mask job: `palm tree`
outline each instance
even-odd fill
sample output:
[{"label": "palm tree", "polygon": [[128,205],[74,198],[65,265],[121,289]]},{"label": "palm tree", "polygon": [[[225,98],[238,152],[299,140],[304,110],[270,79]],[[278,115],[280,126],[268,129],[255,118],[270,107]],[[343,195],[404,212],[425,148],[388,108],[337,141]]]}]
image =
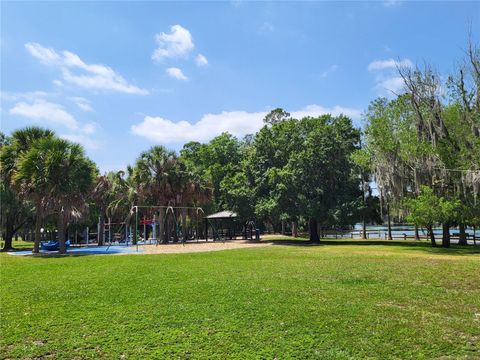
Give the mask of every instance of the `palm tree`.
[{"label": "palm tree", "polygon": [[[211,189],[207,186],[208,184],[199,177],[188,171],[183,161],[180,160],[174,151],[170,151],[162,146],[154,146],[149,150],[141,153],[134,166],[131,170],[130,178],[135,186],[137,199],[143,205],[170,206],[197,206],[203,204],[211,199]],[[182,228],[186,229],[187,213],[186,208],[181,212]],[[165,222],[171,221],[165,229],[173,229],[177,226],[172,223],[172,218],[165,218]],[[177,232],[173,230],[173,238],[177,239]],[[187,235],[184,230],[184,237]]]},{"label": "palm tree", "polygon": [[[11,136],[8,140],[3,142],[0,150],[0,160],[2,171],[2,220],[5,221],[5,226],[10,229],[6,232],[8,236],[5,240],[5,248],[11,247],[11,241],[15,231],[19,229],[24,224],[27,217],[28,207],[26,210],[27,189],[22,184],[14,182],[14,177],[18,173],[19,163],[22,156],[40,139],[49,138],[55,136],[53,131],[37,127],[28,127],[13,132]],[[42,204],[37,204],[36,222],[35,233],[34,252],[38,252],[41,233],[40,232],[41,224],[43,220],[43,211]],[[13,226],[11,221],[16,221],[20,226]]]},{"label": "palm tree", "polygon": [[149,150],[141,153],[132,170],[132,178],[137,190],[138,200],[146,205],[165,205],[175,203],[176,197],[176,192],[174,188],[178,180],[178,159],[174,151],[169,151],[162,146],[154,146]]},{"label": "palm tree", "polygon": [[199,205],[211,200],[211,190],[207,183],[197,176],[187,170],[186,166],[178,157],[174,151],[170,151],[162,146],[154,146],[149,150],[141,153],[132,170],[130,177],[135,185],[138,201],[145,205],[152,205],[165,206],[167,205],[176,206]]},{"label": "palm tree", "polygon": [[[79,216],[85,205],[84,196],[91,189],[96,169],[94,164],[85,157],[83,149],[80,145],[71,143],[65,140],[54,137],[48,137],[37,140],[29,150],[21,155],[18,170],[14,177],[15,181],[19,182],[27,189],[29,197],[35,204],[37,216],[36,225],[36,233],[41,223],[46,208],[52,208],[56,210],[58,217],[57,227],[61,254],[65,252],[65,229],[72,216]],[[38,241],[36,235],[34,252],[38,252]]]}]

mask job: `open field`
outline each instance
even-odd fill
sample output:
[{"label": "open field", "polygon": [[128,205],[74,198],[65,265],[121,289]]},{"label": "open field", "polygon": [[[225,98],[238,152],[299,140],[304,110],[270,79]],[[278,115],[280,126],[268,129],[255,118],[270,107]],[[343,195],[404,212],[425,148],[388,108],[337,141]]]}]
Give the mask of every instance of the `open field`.
[{"label": "open field", "polygon": [[355,241],[349,240],[326,241],[321,246],[306,246],[300,241],[277,240],[272,246],[199,253],[132,256],[80,256],[20,257],[1,254],[1,358],[239,358],[302,358],[344,359],[353,358],[480,358],[480,248],[431,249],[426,243]]}]

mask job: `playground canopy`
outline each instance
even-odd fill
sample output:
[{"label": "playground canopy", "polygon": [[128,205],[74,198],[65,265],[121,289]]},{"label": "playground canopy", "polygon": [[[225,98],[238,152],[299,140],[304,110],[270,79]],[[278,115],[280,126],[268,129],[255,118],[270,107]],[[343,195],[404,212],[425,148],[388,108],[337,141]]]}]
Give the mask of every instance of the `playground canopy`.
[{"label": "playground canopy", "polygon": [[208,233],[209,225],[211,226],[213,239],[223,239],[223,240],[227,238],[232,239],[235,237],[235,221],[237,214],[232,211],[226,210],[209,215],[205,217],[205,231],[208,238]]},{"label": "playground canopy", "polygon": [[226,210],[224,211],[218,212],[207,216],[206,218],[209,219],[219,219],[217,220],[224,219],[233,219],[237,217],[237,215],[236,213],[231,211]]}]

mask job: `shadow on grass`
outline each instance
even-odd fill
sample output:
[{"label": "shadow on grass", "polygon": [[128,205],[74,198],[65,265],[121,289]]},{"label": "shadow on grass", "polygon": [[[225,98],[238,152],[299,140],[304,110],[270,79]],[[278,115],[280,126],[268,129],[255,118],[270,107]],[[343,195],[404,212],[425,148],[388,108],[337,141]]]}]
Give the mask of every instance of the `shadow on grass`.
[{"label": "shadow on grass", "polygon": [[301,247],[316,246],[389,246],[404,249],[442,255],[471,255],[480,254],[480,245],[472,245],[462,246],[453,244],[448,249],[441,246],[432,247],[429,242],[415,241],[382,240],[362,240],[340,239],[322,239],[320,243],[313,243],[306,239],[300,239],[278,239],[266,240],[274,245],[301,246]]}]

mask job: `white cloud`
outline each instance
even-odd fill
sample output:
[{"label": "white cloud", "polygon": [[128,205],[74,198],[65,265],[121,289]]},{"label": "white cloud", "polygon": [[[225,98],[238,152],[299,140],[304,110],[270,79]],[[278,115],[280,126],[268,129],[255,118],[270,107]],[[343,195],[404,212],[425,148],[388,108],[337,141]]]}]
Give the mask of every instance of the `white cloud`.
[{"label": "white cloud", "polygon": [[81,131],[86,134],[93,134],[97,131],[99,127],[98,124],[92,122],[86,124],[81,127]]},{"label": "white cloud", "polygon": [[0,94],[0,98],[4,100],[10,101],[27,100],[31,101],[34,100],[41,98],[42,99],[50,96],[53,94],[42,91],[36,91],[19,93],[15,92],[9,92],[1,91]]},{"label": "white cloud", "polygon": [[54,85],[59,86],[59,87],[63,86],[63,85],[62,81],[61,81],[57,79],[56,79],[52,81]]},{"label": "white cloud", "polygon": [[89,100],[82,97],[73,97],[69,99],[72,100],[82,111],[89,112],[93,112],[94,110],[91,105],[91,103]]},{"label": "white cloud", "polygon": [[233,7],[237,8],[243,5],[244,1],[243,3],[243,0],[233,0],[230,2]]},{"label": "white cloud", "polygon": [[101,148],[101,146],[98,141],[94,140],[91,136],[77,133],[75,134],[60,134],[59,136],[63,138],[72,142],[78,143],[82,145],[87,149],[96,150]]},{"label": "white cloud", "polygon": [[183,73],[181,69],[175,67],[171,67],[166,69],[166,73],[172,78],[185,81],[189,79],[183,74]]},{"label": "white cloud", "polygon": [[383,2],[383,5],[386,7],[394,7],[399,6],[403,3],[402,2],[401,0],[387,0]]},{"label": "white cloud", "polygon": [[159,48],[154,50],[152,57],[153,60],[160,61],[165,58],[186,57],[194,47],[192,36],[188,30],[180,25],[172,25],[170,29],[170,33],[165,33],[163,32],[155,35],[155,39]]},{"label": "white cloud", "polygon": [[380,92],[385,91],[388,93],[393,94],[401,94],[404,89],[404,82],[402,78],[398,76],[392,76],[394,77],[389,77],[385,78],[382,80],[378,81],[377,85],[376,86]]},{"label": "white cloud", "polygon": [[333,64],[326,70],[322,72],[321,76],[322,78],[326,78],[329,75],[334,72],[338,69],[338,65],[334,64]]},{"label": "white cloud", "polygon": [[273,32],[275,28],[274,27],[271,23],[267,22],[264,22],[259,28],[258,30],[260,34],[264,34],[271,33]]},{"label": "white cloud", "polygon": [[208,65],[208,61],[206,57],[204,55],[200,54],[198,54],[195,59],[197,66],[206,66]]},{"label": "white cloud", "polygon": [[[263,119],[268,112],[225,111],[217,114],[205,114],[200,120],[195,123],[184,121],[175,122],[161,117],[146,116],[142,122],[131,126],[132,133],[158,143],[169,144],[181,144],[190,141],[197,141],[204,142],[209,140],[223,132],[228,132],[238,137],[253,133],[259,130],[263,125]],[[332,108],[328,108],[317,105],[310,105],[302,109],[291,113],[291,117],[300,118],[307,116],[318,116],[324,114],[330,113],[334,115],[344,114],[358,120],[361,115],[361,110],[336,106]]]},{"label": "white cloud", "polygon": [[77,106],[82,110],[86,112],[92,112],[94,111],[92,107],[87,103],[77,103]]},{"label": "white cloud", "polygon": [[395,69],[398,67],[413,67],[413,64],[411,60],[407,58],[402,60],[398,60],[398,61],[391,58],[390,59],[382,60],[376,60],[372,62],[368,65],[368,70],[371,71],[389,69]]},{"label": "white cloud", "polygon": [[76,119],[64,109],[61,105],[38,99],[32,103],[20,102],[15,104],[8,112],[12,115],[16,115],[29,118],[33,120],[65,126],[72,130],[78,129],[78,123]]},{"label": "white cloud", "polygon": [[53,64],[61,62],[61,56],[54,50],[50,48],[43,47],[43,46],[37,43],[28,43],[24,45],[30,54],[38,59],[42,62],[46,64]]},{"label": "white cloud", "polygon": [[29,103],[25,102],[18,102],[9,110],[9,114],[24,117],[44,125],[56,128],[67,128],[69,133],[59,135],[66,139],[80,143],[89,149],[99,149],[98,143],[92,136],[97,132],[98,124],[92,122],[84,124],[80,124],[75,117],[71,114],[60,104],[50,102],[41,98],[37,98]]},{"label": "white cloud", "polygon": [[380,95],[385,96],[391,96],[402,93],[404,89],[404,83],[402,78],[398,75],[397,68],[412,67],[414,66],[413,62],[407,58],[400,60],[395,60],[391,58],[384,60],[375,60],[368,65],[368,70],[375,73],[375,88]]},{"label": "white cloud", "polygon": [[[53,49],[44,47],[37,43],[28,43],[24,45],[28,52],[33,56],[45,64],[58,67],[61,71],[62,76],[64,81],[85,88],[103,90],[110,90],[124,93],[146,95],[148,91],[128,83],[122,76],[106,65],[94,64],[86,64],[78,55],[68,51],[58,53]],[[57,85],[61,85],[58,79],[53,81]]]},{"label": "white cloud", "polygon": [[294,118],[300,119],[308,116],[315,117],[326,114],[330,114],[334,116],[337,116],[342,114],[347,116],[355,120],[361,118],[362,110],[352,108],[348,108],[339,106],[335,106],[331,108],[324,107],[319,105],[313,104],[314,105],[309,105],[302,109],[297,111],[291,112],[291,116]]}]

